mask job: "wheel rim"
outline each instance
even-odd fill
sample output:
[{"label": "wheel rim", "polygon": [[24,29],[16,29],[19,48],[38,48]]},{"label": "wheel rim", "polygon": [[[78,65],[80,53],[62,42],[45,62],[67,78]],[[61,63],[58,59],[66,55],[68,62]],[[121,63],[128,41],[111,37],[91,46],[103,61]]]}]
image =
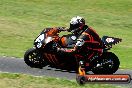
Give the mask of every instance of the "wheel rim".
[{"label": "wheel rim", "polygon": [[111,58],[109,60],[105,59],[104,58],[105,62],[104,60],[103,67],[105,67],[111,69],[114,67],[114,63]]},{"label": "wheel rim", "polygon": [[114,54],[110,52],[106,52],[108,53],[105,53],[99,58],[93,62],[93,67],[92,71],[95,73],[100,74],[112,74],[116,72],[118,70],[120,62],[119,61],[118,57]]},{"label": "wheel rim", "polygon": [[[115,61],[111,58],[107,59],[104,59],[96,63],[96,64],[93,69],[95,72],[95,73],[100,74],[113,74],[117,69],[115,71]],[[99,66],[98,64],[99,62]]]},{"label": "wheel rim", "polygon": [[40,62],[41,56],[39,55],[35,52],[31,53],[30,53],[28,57],[30,62],[37,64],[38,64],[42,63]]}]

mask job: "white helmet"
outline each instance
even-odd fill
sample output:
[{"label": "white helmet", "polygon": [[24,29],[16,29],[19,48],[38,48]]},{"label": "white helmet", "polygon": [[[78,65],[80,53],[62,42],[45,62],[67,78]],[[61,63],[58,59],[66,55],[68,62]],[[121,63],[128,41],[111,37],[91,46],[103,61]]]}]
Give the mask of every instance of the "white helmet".
[{"label": "white helmet", "polygon": [[78,28],[85,25],[85,21],[83,17],[77,16],[75,17],[73,17],[70,21],[70,26],[69,31],[79,31],[77,30],[75,29],[80,29]]}]

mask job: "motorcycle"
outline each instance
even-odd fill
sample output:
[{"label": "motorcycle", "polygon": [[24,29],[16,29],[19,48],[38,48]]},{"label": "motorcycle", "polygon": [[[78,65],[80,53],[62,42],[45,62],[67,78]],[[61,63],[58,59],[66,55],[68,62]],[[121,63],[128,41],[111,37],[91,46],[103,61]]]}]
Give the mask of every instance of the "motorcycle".
[{"label": "motorcycle", "polygon": [[[86,72],[91,71],[95,74],[111,74],[115,73],[118,69],[120,64],[120,62],[118,58],[114,53],[108,51],[112,48],[112,46],[122,41],[122,39],[118,38],[111,37],[107,36],[103,36],[102,39],[102,41],[105,47],[103,48],[103,52],[102,54],[98,54],[100,53],[93,51],[89,51],[92,53],[90,54],[87,52],[82,52],[80,49],[80,51],[69,53],[71,52],[59,52],[57,51],[57,47],[63,47],[63,49],[65,49],[64,46],[61,46],[60,42],[56,42],[54,36],[45,37],[45,33],[43,31],[34,41],[34,47],[27,50],[24,55],[24,60],[27,65],[34,68],[42,68],[48,65],[51,67],[55,68],[64,69],[69,71],[73,71],[80,72],[78,71],[82,68],[86,69],[84,71]],[[75,44],[76,40],[74,35],[73,34],[69,34],[67,35],[62,35],[64,36],[60,37],[59,36],[60,40],[64,38],[68,40],[70,42],[66,43],[70,45]],[[81,47],[84,47],[85,49],[89,49],[87,48],[87,44],[84,40],[85,45]],[[81,60],[84,59],[86,60]],[[81,63],[84,62],[83,64]]]}]

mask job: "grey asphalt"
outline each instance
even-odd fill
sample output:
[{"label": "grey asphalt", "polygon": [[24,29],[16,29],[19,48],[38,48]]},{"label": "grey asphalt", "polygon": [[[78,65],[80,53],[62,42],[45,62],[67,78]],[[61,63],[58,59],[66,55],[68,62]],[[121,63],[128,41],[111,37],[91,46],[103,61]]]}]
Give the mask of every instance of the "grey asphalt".
[{"label": "grey asphalt", "polygon": [[[42,69],[34,68],[32,68],[28,66],[25,64],[23,59],[11,57],[0,57],[0,72],[4,72],[15,73],[19,73],[32,75],[37,76],[46,76],[51,77],[62,78],[70,80],[75,80],[76,76],[76,73],[74,72],[66,72],[68,71],[52,68],[47,66]],[[126,69],[124,70],[120,69],[114,74],[130,74],[132,78],[132,70]],[[129,88],[132,88],[132,80],[131,83],[127,84],[118,84],[121,86],[127,87],[126,86]],[[90,73],[92,73],[91,71]]]}]

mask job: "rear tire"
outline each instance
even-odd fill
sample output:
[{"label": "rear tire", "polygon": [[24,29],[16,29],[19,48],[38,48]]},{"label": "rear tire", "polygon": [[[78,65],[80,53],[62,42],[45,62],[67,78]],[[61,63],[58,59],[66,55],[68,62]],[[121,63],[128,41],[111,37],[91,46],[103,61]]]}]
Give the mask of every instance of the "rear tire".
[{"label": "rear tire", "polygon": [[93,65],[92,72],[95,74],[111,74],[115,73],[118,69],[120,64],[120,62],[118,58],[114,53],[110,52],[106,52],[102,54],[103,55],[98,58],[97,59],[99,60],[93,61]]},{"label": "rear tire", "polygon": [[24,60],[27,65],[34,68],[39,68],[42,69],[45,65],[46,67],[46,62],[45,62],[42,54],[38,52],[35,48],[31,48],[27,50],[24,55]]}]

